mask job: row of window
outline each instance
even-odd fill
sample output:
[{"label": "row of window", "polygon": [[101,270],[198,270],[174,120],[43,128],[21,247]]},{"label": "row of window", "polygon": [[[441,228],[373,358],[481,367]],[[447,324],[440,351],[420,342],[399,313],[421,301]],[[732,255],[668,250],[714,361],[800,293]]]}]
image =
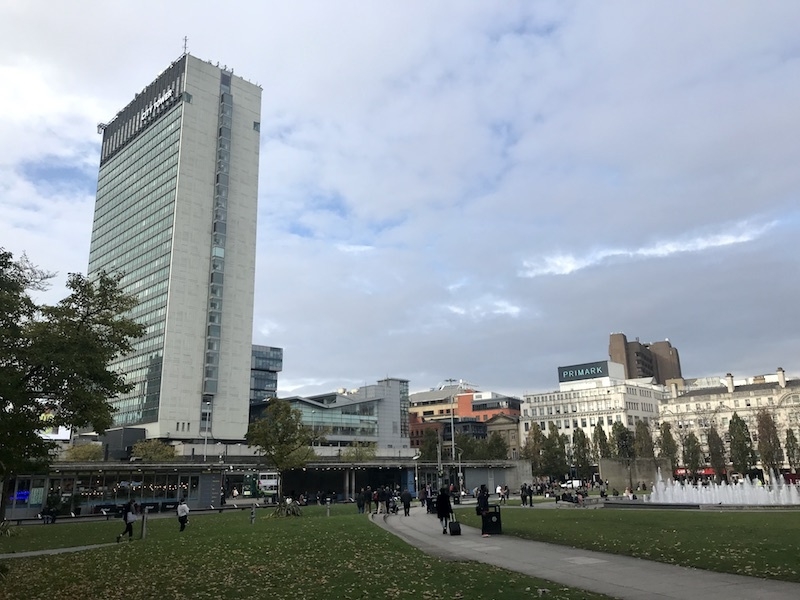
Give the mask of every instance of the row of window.
[{"label": "row of window", "polygon": [[148,164],[152,162],[153,154],[163,152],[168,146],[172,146],[180,136],[181,112],[179,111],[167,115],[140,137],[137,143],[127,148],[112,162],[107,162],[100,167],[100,177],[97,183],[97,196],[105,195],[107,186],[118,186],[121,179],[130,179],[132,173],[141,167],[142,163]]}]

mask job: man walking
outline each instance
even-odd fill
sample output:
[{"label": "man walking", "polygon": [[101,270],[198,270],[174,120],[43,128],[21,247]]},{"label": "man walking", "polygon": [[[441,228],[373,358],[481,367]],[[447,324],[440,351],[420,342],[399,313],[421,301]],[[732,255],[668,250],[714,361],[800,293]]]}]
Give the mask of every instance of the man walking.
[{"label": "man walking", "polygon": [[412,498],[411,494],[407,488],[404,488],[400,496],[404,511],[404,516],[410,516],[410,510]]}]

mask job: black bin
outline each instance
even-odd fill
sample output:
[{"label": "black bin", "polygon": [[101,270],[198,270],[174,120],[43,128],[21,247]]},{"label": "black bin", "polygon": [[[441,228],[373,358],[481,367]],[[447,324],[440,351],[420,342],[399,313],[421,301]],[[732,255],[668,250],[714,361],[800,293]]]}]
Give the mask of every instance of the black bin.
[{"label": "black bin", "polygon": [[500,505],[490,505],[488,511],[482,515],[482,532],[488,534],[502,534],[502,530],[500,509]]}]

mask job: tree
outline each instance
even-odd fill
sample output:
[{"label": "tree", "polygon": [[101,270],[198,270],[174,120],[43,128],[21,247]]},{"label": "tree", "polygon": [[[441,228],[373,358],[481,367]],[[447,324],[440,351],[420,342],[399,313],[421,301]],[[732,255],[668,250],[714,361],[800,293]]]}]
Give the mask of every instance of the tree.
[{"label": "tree", "polygon": [[142,460],[150,462],[168,462],[175,458],[175,451],[174,447],[156,439],[150,439],[148,440],[141,440],[135,443],[132,450],[132,456],[141,458]]},{"label": "tree", "polygon": [[[665,421],[660,423],[659,430],[660,434],[658,442],[659,450],[659,458],[670,460],[671,468],[674,469],[677,464],[678,446],[671,432],[671,424]],[[670,477],[673,475],[670,472]]]},{"label": "tree", "polygon": [[113,411],[109,401],[130,390],[122,375],[107,368],[112,360],[131,351],[133,340],[143,335],[144,327],[126,316],[137,302],[134,296],[123,293],[120,286],[121,275],[101,273],[92,281],[79,274],[70,274],[67,283],[70,294],[54,306],[36,304],[28,292],[46,289],[48,279],[53,276],[32,266],[25,256],[15,262],[11,254],[0,249],[0,441],[0,515],[4,512],[9,478],[20,472],[46,468],[56,445],[40,437],[40,432],[49,427],[90,427],[100,434],[112,425]]},{"label": "tree", "polygon": [[[281,475],[287,470],[304,467],[315,455],[311,444],[316,438],[313,428],[303,423],[302,414],[298,409],[292,409],[288,401],[273,397],[269,402],[263,417],[251,423],[245,438],[249,447],[256,447],[270,465]],[[282,476],[279,485],[279,496],[282,496]]]},{"label": "tree", "polygon": [[682,460],[685,467],[695,476],[703,463],[702,456],[702,449],[698,439],[694,432],[689,432],[684,441],[682,452]]},{"label": "tree", "polygon": [[493,432],[485,442],[485,460],[504,460],[508,459],[508,447],[507,443],[497,432]]},{"label": "tree", "polygon": [[[455,437],[456,445],[462,452],[462,460],[475,460],[480,451],[478,448],[478,441],[475,437],[462,433],[457,433]],[[435,451],[435,445],[434,447],[434,453]]]},{"label": "tree", "polygon": [[641,458],[652,459],[655,457],[654,448],[654,444],[648,424],[641,420],[636,423],[634,438],[634,457]]},{"label": "tree", "polygon": [[531,461],[531,468],[533,476],[540,476],[544,474],[542,468],[542,455],[545,437],[538,424],[533,422],[521,452],[521,458]]},{"label": "tree", "polygon": [[562,436],[559,434],[557,426],[551,421],[548,425],[548,435],[545,437],[542,454],[542,466],[543,474],[548,476],[554,480],[560,480],[568,471],[568,466],[566,456],[566,450]]},{"label": "tree", "polygon": [[629,461],[634,458],[634,437],[632,432],[621,422],[615,422],[612,427],[611,440],[612,450],[616,458],[623,460]]},{"label": "tree", "polygon": [[605,432],[600,422],[598,422],[592,434],[592,446],[595,459],[599,463],[600,459],[606,459],[611,458],[612,454],[610,445]]},{"label": "tree", "polygon": [[735,471],[744,475],[748,473],[755,462],[753,446],[748,427],[744,420],[739,417],[737,413],[734,413],[729,424],[730,450],[730,458]]},{"label": "tree", "polygon": [[350,446],[343,450],[341,456],[341,460],[347,462],[358,463],[368,461],[374,459],[376,455],[376,444],[373,442],[355,442]]},{"label": "tree", "polygon": [[714,469],[717,480],[727,473],[727,462],[725,454],[725,447],[724,442],[714,426],[708,430],[709,461],[712,468]]},{"label": "tree", "polygon": [[797,471],[798,466],[800,466],[800,446],[793,429],[789,428],[786,432],[786,436],[785,449],[787,461],[791,469]]},{"label": "tree", "polygon": [[774,419],[771,413],[762,409],[757,414],[758,451],[760,455],[763,468],[769,474],[771,479],[779,474],[779,469],[783,462],[783,454],[777,429]]},{"label": "tree", "polygon": [[102,461],[104,457],[103,447],[99,444],[90,443],[73,446],[67,449],[65,457],[67,461],[74,462],[85,462]]},{"label": "tree", "polygon": [[575,465],[578,478],[585,481],[590,479],[592,472],[592,464],[590,442],[582,428],[578,428],[574,430],[572,439],[573,455],[573,461]]},{"label": "tree", "polygon": [[420,456],[420,460],[427,462],[435,462],[438,458],[438,450],[439,438],[437,430],[432,428],[428,428],[424,430],[422,441],[419,447]]}]

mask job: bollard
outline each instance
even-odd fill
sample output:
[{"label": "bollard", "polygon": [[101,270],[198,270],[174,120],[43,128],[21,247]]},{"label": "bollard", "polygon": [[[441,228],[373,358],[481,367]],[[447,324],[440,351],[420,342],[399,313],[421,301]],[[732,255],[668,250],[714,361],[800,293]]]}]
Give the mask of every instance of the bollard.
[{"label": "bollard", "polygon": [[330,498],[327,498],[326,501],[326,516],[330,517],[330,510],[331,502]]},{"label": "bollard", "polygon": [[250,517],[250,524],[253,525],[254,525],[255,521],[255,516],[256,514],[255,509],[255,505],[251,506]]},{"label": "bollard", "polygon": [[141,534],[140,539],[145,539],[147,531],[147,518],[149,514],[150,508],[149,506],[144,508],[142,515],[142,519]]}]

